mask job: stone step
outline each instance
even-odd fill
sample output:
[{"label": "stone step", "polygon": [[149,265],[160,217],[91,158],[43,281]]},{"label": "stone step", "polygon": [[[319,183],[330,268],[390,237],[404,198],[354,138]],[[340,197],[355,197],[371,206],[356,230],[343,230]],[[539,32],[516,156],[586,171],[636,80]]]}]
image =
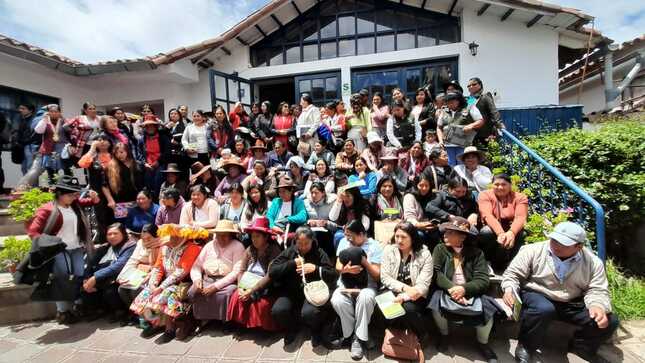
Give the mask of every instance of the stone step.
[{"label": "stone step", "polygon": [[17,197],[10,195],[0,195],[0,209],[5,209],[9,207],[10,202],[14,200]]},{"label": "stone step", "polygon": [[17,223],[17,222],[12,223],[14,224],[5,224],[7,225],[0,224],[0,236],[6,236],[25,235],[26,233],[26,229],[23,223],[21,222]]},{"label": "stone step", "polygon": [[56,312],[55,303],[51,302],[34,302],[29,299],[34,287],[27,285],[14,285],[11,274],[7,273],[0,273],[0,307],[0,325],[37,320],[48,319],[55,317]]}]

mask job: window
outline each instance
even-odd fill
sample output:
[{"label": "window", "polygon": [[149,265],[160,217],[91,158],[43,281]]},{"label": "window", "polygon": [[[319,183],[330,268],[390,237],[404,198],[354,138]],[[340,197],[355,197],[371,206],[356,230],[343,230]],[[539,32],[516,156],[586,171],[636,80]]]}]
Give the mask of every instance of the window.
[{"label": "window", "polygon": [[[250,47],[250,57],[252,66],[257,67],[261,66],[312,61],[337,57],[369,54],[460,42],[459,18],[386,0],[321,0],[303,14]],[[276,52],[283,52],[282,57]]]},{"label": "window", "polygon": [[335,73],[317,74],[295,77],[296,91],[296,95],[298,100],[302,94],[307,93],[312,97],[313,103],[317,106],[323,106],[329,102],[340,98],[340,73]]},{"label": "window", "polygon": [[[60,104],[59,98],[38,94],[9,87],[0,86],[0,112],[7,120],[10,126],[16,126],[20,119],[20,115],[17,109],[21,103],[33,104],[37,111],[39,108],[48,104]],[[71,114],[74,110],[67,110],[67,114]]]}]

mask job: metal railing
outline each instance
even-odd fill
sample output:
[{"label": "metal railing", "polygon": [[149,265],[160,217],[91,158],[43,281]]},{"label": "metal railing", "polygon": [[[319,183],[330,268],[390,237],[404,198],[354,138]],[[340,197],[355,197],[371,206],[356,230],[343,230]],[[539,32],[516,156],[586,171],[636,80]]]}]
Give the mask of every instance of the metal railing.
[{"label": "metal railing", "polygon": [[606,254],[605,227],[605,213],[602,206],[593,198],[576,184],[511,133],[502,128],[499,144],[503,162],[509,174],[520,176],[520,189],[530,189],[529,202],[531,213],[543,214],[549,212],[555,215],[564,210],[569,212],[572,220],[584,226],[586,230],[593,228],[595,232],[594,237],[598,257],[605,262]]}]

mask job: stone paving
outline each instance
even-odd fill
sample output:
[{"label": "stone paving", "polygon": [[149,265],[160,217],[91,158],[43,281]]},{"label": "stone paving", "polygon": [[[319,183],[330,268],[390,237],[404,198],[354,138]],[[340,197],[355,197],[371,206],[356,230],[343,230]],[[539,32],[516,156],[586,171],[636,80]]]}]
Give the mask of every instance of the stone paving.
[{"label": "stone paving", "polygon": [[[50,321],[22,324],[0,327],[0,362],[36,362],[40,363],[59,362],[71,363],[78,362],[159,363],[182,362],[306,362],[352,362],[347,350],[328,351],[323,348],[313,349],[303,331],[292,348],[284,349],[281,335],[266,335],[255,333],[240,333],[225,335],[217,328],[208,330],[201,336],[192,338],[185,342],[174,341],[164,345],[157,345],[153,339],[144,339],[139,337],[140,330],[134,327],[123,327],[100,320],[90,323],[80,323],[70,327],[62,326]],[[452,335],[450,354],[446,355],[437,352],[430,339],[424,343],[426,360],[430,362],[481,362],[479,355],[469,344],[474,341],[474,333],[466,329],[456,329]],[[606,346],[602,348],[604,356],[614,362],[645,363],[645,320],[636,325],[639,336],[623,332],[618,334],[618,346]],[[561,329],[559,324],[549,335],[549,349],[543,353],[547,362],[583,362],[579,357],[564,352],[570,329]],[[516,326],[509,324],[501,324],[494,333],[495,338],[490,343],[499,356],[499,362],[514,362],[511,352],[515,349],[516,341],[507,337],[514,336]],[[363,360],[381,362],[389,361],[377,349],[369,352]]]}]

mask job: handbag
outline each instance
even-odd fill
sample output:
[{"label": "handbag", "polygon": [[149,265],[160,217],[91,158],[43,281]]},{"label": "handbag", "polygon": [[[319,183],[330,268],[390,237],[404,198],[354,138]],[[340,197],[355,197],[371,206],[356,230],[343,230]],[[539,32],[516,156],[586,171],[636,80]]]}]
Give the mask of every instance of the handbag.
[{"label": "handbag", "polygon": [[385,356],[399,360],[425,362],[423,351],[417,337],[414,332],[408,330],[392,329],[386,329],[382,347],[382,352]]},{"label": "handbag", "polygon": [[[445,291],[441,291],[440,304],[440,308],[443,315],[456,316],[456,320],[462,319],[464,317],[481,317],[483,313],[483,305],[480,297],[476,297],[472,298],[472,303],[464,305],[457,302]],[[451,261],[450,259],[446,259],[443,268],[443,272],[446,276],[448,265]]]},{"label": "handbag", "polygon": [[31,296],[31,301],[73,301],[77,299],[80,293],[83,277],[81,276],[75,276],[73,273],[73,262],[71,256],[66,250],[62,252],[66,256],[65,261],[67,272],[65,275],[56,275],[50,272],[48,279],[43,283],[38,284]]},{"label": "handbag", "polygon": [[320,280],[307,283],[305,276],[304,267],[301,272],[304,288],[304,294],[307,301],[312,305],[318,307],[323,306],[329,300],[330,296],[330,292],[327,284],[323,281],[322,276],[322,271],[319,267]]}]

